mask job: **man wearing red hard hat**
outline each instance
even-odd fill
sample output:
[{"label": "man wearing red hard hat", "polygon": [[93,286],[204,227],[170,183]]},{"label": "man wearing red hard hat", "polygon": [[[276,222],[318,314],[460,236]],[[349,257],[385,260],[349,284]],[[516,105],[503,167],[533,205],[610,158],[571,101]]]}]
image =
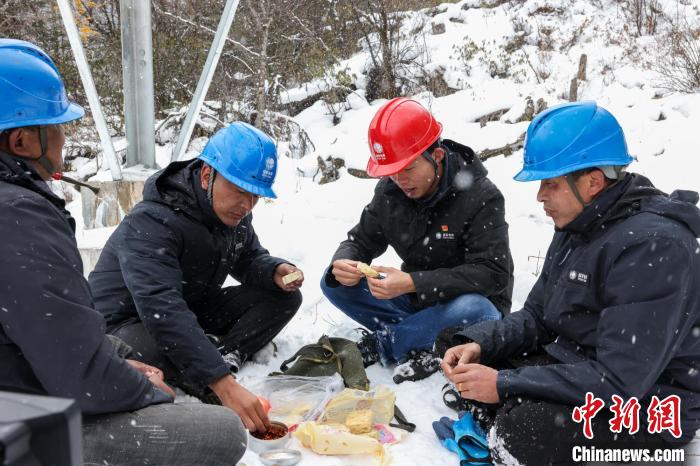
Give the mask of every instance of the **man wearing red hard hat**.
[{"label": "man wearing red hard hat", "polygon": [[[472,149],[451,140],[441,139],[442,125],[417,101],[405,98],[396,98],[386,103],[378,110],[370,124],[368,134],[370,157],[367,167],[368,174],[379,178],[372,201],[363,210],[359,223],[348,232],[348,239],[340,244],[321,283],[325,296],[344,313],[368,329],[358,343],[366,366],[379,361],[384,364],[399,364],[393,377],[396,383],[424,378],[439,368],[431,349],[436,337],[444,328],[498,319],[510,311],[513,283],[513,266],[508,243],[508,226],[505,220],[503,195],[487,177],[487,171]],[[379,277],[366,276],[358,268],[358,263],[370,263],[385,252],[388,246],[392,246],[403,261],[401,268],[373,265]]]}]

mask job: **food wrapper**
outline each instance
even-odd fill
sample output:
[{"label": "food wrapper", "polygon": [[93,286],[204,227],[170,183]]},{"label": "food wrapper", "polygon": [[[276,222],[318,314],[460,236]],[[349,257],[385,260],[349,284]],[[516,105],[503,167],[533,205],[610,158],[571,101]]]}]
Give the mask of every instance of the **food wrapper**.
[{"label": "food wrapper", "polygon": [[328,403],[317,421],[322,424],[344,424],[351,412],[366,410],[371,410],[373,415],[373,422],[379,424],[389,424],[394,416],[395,393],[387,387],[383,385],[378,385],[375,389],[368,391],[345,389]]}]

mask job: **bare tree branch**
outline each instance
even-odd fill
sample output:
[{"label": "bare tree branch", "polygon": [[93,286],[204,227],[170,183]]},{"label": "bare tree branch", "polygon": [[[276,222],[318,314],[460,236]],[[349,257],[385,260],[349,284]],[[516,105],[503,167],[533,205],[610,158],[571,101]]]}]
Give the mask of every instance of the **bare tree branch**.
[{"label": "bare tree branch", "polygon": [[[162,14],[182,22],[194,27],[204,30],[214,35],[216,34],[216,31],[203,25],[197,24],[193,22],[172,13],[165,11],[161,9],[155,4],[153,4],[154,10]],[[259,58],[259,54],[255,52],[239,42],[229,38],[226,38],[226,41],[231,43],[252,55]]]}]

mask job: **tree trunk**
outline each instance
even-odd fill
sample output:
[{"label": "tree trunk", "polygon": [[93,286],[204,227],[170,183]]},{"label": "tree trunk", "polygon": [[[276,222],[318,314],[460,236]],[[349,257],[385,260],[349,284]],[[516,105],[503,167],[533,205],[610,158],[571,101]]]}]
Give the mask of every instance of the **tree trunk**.
[{"label": "tree trunk", "polygon": [[266,85],[268,77],[267,56],[267,51],[269,40],[269,33],[270,25],[272,20],[268,19],[263,28],[263,34],[261,43],[260,56],[258,68],[258,85],[256,103],[256,108],[257,112],[254,124],[257,128],[262,129],[266,110],[267,99],[266,96]]},{"label": "tree trunk", "polygon": [[385,6],[382,4],[380,7],[380,12],[381,24],[379,34],[382,52],[382,61],[384,73],[384,77],[385,95],[390,98],[396,97],[396,80],[394,66],[394,59],[392,51],[391,36],[392,32],[391,27]]}]

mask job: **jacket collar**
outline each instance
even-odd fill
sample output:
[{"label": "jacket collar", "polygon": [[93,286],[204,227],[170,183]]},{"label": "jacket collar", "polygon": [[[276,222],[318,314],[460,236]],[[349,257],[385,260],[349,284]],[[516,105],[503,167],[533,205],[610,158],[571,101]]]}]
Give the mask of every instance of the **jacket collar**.
[{"label": "jacket collar", "polygon": [[[463,184],[465,180],[475,180],[487,176],[487,170],[471,148],[450,140],[446,139],[442,141],[442,146],[446,153],[442,161],[443,175],[437,190],[428,199],[410,200],[419,210],[424,211],[433,207],[450,193],[464,188],[458,185]],[[409,201],[393,181],[387,178],[387,183],[384,191],[386,195]]]},{"label": "jacket collar", "polygon": [[625,177],[604,191],[587,206],[583,210],[575,219],[561,229],[554,228],[558,231],[568,232],[574,234],[589,235],[596,231],[604,225],[630,216],[640,211],[641,204],[648,198],[661,195],[665,197],[666,195],[654,187],[650,180],[638,174],[628,173]]},{"label": "jacket collar", "polygon": [[65,208],[65,201],[54,194],[47,183],[39,175],[33,168],[24,162],[21,158],[15,157],[3,151],[0,151],[0,182],[5,182],[16,185],[34,192],[42,196],[52,204],[58,208],[67,219],[73,230],[75,230],[75,222],[68,211]]},{"label": "jacket collar", "polygon": [[206,191],[201,187],[200,180],[202,161],[196,159],[191,161],[171,162],[166,168],[154,175],[148,180],[144,189],[144,200],[156,202],[166,205],[175,210],[182,211],[190,217],[203,224],[209,229],[228,229],[229,227],[222,223],[216,215],[206,195]]}]

